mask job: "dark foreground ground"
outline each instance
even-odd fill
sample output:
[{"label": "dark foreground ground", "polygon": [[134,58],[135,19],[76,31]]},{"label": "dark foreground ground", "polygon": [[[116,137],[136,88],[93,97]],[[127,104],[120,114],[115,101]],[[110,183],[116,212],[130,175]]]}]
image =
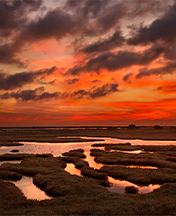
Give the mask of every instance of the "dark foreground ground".
[{"label": "dark foreground ground", "polygon": [[[60,157],[54,157],[51,155],[29,155],[16,153],[3,155],[0,156],[0,161],[7,160],[22,159],[21,164],[3,164],[0,168],[0,215],[176,215],[176,147],[171,146],[155,148],[155,147],[146,148],[144,153],[138,155],[115,152],[109,152],[109,149],[134,150],[134,147],[129,145],[118,145],[105,145],[105,149],[100,151],[96,147],[91,153],[95,158],[96,162],[100,162],[106,165],[99,170],[93,170],[83,161],[84,155],[82,150],[67,153]],[[110,129],[104,130],[100,129],[94,130],[25,130],[18,130],[14,131],[4,130],[0,132],[0,146],[19,145],[19,141],[63,142],[72,141],[83,141],[79,138],[62,138],[65,136],[85,136],[108,137],[114,137],[128,139],[141,138],[139,139],[176,140],[176,128],[170,128],[157,129],[151,128],[146,128],[144,129]],[[160,183],[161,187],[151,193],[145,194],[120,194],[109,192],[103,185],[108,184],[107,179],[107,175],[124,180],[128,180],[141,185],[147,185],[151,183]],[[50,200],[38,201],[26,199],[18,188],[12,183],[4,180],[19,180],[24,175],[33,177],[33,183],[54,198]],[[67,162],[75,164],[81,171],[84,177],[79,177],[68,173],[64,169]],[[156,171],[147,169],[133,168],[127,168],[126,165],[133,165],[154,166],[158,168]],[[115,166],[108,166],[112,164]]]}]

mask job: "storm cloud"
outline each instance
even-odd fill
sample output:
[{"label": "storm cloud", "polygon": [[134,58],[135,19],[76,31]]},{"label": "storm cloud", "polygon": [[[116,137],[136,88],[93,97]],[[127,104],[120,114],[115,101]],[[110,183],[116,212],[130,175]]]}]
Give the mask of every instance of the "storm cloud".
[{"label": "storm cloud", "polygon": [[99,87],[95,87],[91,90],[87,91],[82,89],[74,92],[71,95],[71,97],[77,99],[84,98],[88,98],[92,99],[102,97],[119,91],[118,86],[118,84],[116,83],[108,83]]},{"label": "storm cloud", "polygon": [[18,100],[23,101],[32,101],[47,100],[55,98],[55,99],[58,98],[59,94],[58,92],[51,93],[47,92],[44,92],[44,87],[41,87],[37,88],[33,90],[20,90],[16,92],[7,93],[0,95],[1,100],[2,99],[6,99],[13,98],[17,100],[18,102]]},{"label": "storm cloud", "polygon": [[6,100],[10,98],[13,98],[17,100],[18,101],[38,101],[43,100],[60,99],[64,99],[68,98],[77,99],[85,98],[92,99],[102,97],[119,91],[118,86],[118,84],[114,83],[108,83],[104,85],[99,87],[94,87],[93,89],[89,90],[80,89],[80,90],[72,92],[73,93],[67,92],[54,92],[52,93],[44,91],[46,89],[42,86],[33,90],[29,89],[30,90],[18,90],[17,92],[13,92],[9,93],[7,92],[3,94],[0,95],[0,98],[4,100]]},{"label": "storm cloud", "polygon": [[100,52],[107,51],[111,49],[122,45],[122,44],[125,40],[121,34],[121,33],[118,29],[114,34],[109,36],[108,38],[97,41],[96,42],[89,45],[81,50],[83,52],[87,53],[96,52]]},{"label": "storm cloud", "polygon": [[166,42],[171,42],[175,41],[176,37],[176,27],[175,29],[176,21],[176,3],[172,6],[171,6],[167,13],[162,16],[162,17],[157,19],[151,23],[151,25],[145,27],[141,27],[138,31],[136,35],[128,40],[128,43],[131,44],[135,45],[137,44],[144,43],[155,42],[159,40],[162,40]]},{"label": "storm cloud", "polygon": [[151,62],[158,57],[162,52],[163,54],[163,48],[161,47],[152,47],[142,52],[134,52],[124,51],[120,51],[116,53],[109,52],[101,54],[97,57],[89,60],[85,65],[78,67],[80,66],[76,66],[74,67],[69,69],[66,73],[66,74],[77,75],[81,73],[82,72],[89,72],[93,71],[99,73],[101,69],[106,69],[110,71],[113,71],[128,67],[134,65],[145,65]]},{"label": "storm cloud", "polygon": [[154,75],[160,75],[171,74],[175,72],[176,68],[176,62],[171,62],[162,67],[150,69],[146,68],[144,68],[138,71],[140,72],[136,75],[137,80],[138,79],[139,79],[143,77]]},{"label": "storm cloud", "polygon": [[0,89],[7,90],[12,90],[23,87],[25,85],[34,82],[36,78],[40,77],[41,76],[48,75],[52,73],[57,70],[57,67],[54,66],[54,67],[48,69],[48,68],[36,71],[26,72],[17,73],[12,75],[8,75],[5,73],[0,72]]},{"label": "storm cloud", "polygon": [[36,10],[41,6],[42,2],[42,0],[31,0],[33,1],[27,0],[16,0],[12,1],[0,1],[0,32],[1,36],[5,37],[10,36],[13,32],[21,29],[27,21],[26,15],[28,11]]}]

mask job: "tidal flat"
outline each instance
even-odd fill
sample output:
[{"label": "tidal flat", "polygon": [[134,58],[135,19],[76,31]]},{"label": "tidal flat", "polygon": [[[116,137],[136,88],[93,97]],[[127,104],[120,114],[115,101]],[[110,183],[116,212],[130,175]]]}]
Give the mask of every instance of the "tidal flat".
[{"label": "tidal flat", "polygon": [[[124,128],[118,129],[113,128],[103,129],[56,129],[34,128],[26,129],[0,130],[0,161],[3,162],[0,167],[0,211],[1,215],[176,215],[176,210],[176,128],[168,128],[159,129],[151,128],[146,128],[128,129]],[[40,149],[30,154],[22,152],[25,142],[51,143],[56,146],[64,146],[66,142],[68,146],[74,143],[92,142],[93,139],[94,143],[90,151],[90,155],[86,154],[84,147],[71,149],[67,151],[62,150],[62,153],[52,154],[52,150],[48,152],[41,153]],[[111,185],[109,179],[111,178],[128,181],[138,186],[147,186],[151,184],[158,184],[161,186],[149,193],[116,193],[110,191]],[[50,197],[50,199],[40,200],[27,198],[15,184],[23,177],[29,177],[33,179],[33,183]],[[128,140],[129,139],[153,140],[168,141],[175,141],[167,144],[151,145],[132,145],[126,142],[120,143],[103,143],[103,137],[109,137]],[[65,170],[68,164],[74,164],[75,167],[80,170],[80,175],[75,175]],[[89,157],[93,159],[92,164],[96,163],[98,167],[92,167],[91,163],[85,160]],[[19,152],[10,152],[12,149],[19,150]],[[18,161],[17,165],[9,161]],[[3,153],[9,149],[9,152]],[[140,151],[135,154],[134,151]]]}]

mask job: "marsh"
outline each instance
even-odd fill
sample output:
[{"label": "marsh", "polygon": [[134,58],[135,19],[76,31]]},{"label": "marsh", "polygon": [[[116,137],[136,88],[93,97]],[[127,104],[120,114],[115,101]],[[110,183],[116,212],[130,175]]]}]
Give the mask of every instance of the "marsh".
[{"label": "marsh", "polygon": [[[126,214],[148,214],[149,211],[152,215],[157,212],[156,207],[151,207],[147,211],[146,206],[141,210],[141,205],[151,205],[154,199],[160,200],[159,206],[161,206],[169,200],[165,200],[163,191],[167,190],[170,195],[169,204],[174,206],[176,177],[175,176],[175,154],[176,142],[169,139],[164,141],[162,140],[118,139],[120,131],[102,130],[110,136],[99,136],[102,132],[94,130],[62,130],[47,130],[5,131],[1,131],[1,140],[0,155],[1,165],[0,170],[8,172],[16,172],[22,175],[22,179],[14,182],[13,186],[7,184],[3,192],[3,198],[15,187],[22,192],[19,198],[19,202],[14,202],[16,212],[22,214],[29,212],[32,214],[38,214],[34,210],[36,205],[40,211],[44,211],[42,206],[45,206],[47,213],[54,214],[113,214],[115,215],[123,213],[125,208]],[[4,214],[12,214],[15,208],[7,200],[8,209],[3,207]],[[124,194],[126,187],[134,187],[138,189],[138,194]],[[163,206],[160,211],[172,214],[176,209]],[[132,209],[126,209],[123,204],[134,205]],[[9,152],[14,149],[13,142],[15,142],[15,149],[20,152]],[[8,140],[12,145],[2,145]],[[141,130],[140,134],[146,134],[146,130]],[[83,164],[78,168],[76,168],[76,163]],[[117,132],[116,137],[109,137]],[[35,191],[32,196],[32,192],[35,187]],[[118,199],[118,205],[114,204]],[[83,198],[84,203],[80,202]],[[89,208],[90,204],[94,207]],[[70,136],[64,133],[70,133]],[[72,205],[73,209],[69,210]],[[122,130],[121,136],[124,134]],[[145,174],[149,177],[145,178]],[[29,195],[26,191],[30,191]],[[73,201],[69,202],[70,198]]]}]

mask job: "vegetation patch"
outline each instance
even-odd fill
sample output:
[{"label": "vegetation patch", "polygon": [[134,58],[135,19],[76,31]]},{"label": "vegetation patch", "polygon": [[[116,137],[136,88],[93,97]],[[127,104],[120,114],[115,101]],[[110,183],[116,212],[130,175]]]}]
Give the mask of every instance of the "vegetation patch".
[{"label": "vegetation patch", "polygon": [[116,179],[126,180],[134,183],[138,185],[146,185],[146,186],[150,184],[161,184],[169,182],[176,182],[176,174],[175,170],[166,168],[156,169],[157,170],[150,169],[130,168],[123,167],[117,166],[105,166],[100,169],[101,172],[105,172],[108,175]]},{"label": "vegetation patch", "polygon": [[74,150],[71,150],[68,152],[63,153],[62,155],[65,156],[69,156],[81,158],[86,158],[86,155],[84,153],[84,149],[78,149]]},{"label": "vegetation patch", "polygon": [[17,160],[21,160],[25,158],[29,158],[33,156],[34,155],[28,154],[11,154],[7,153],[7,154],[0,155],[0,161],[4,161]]},{"label": "vegetation patch", "polygon": [[105,147],[105,150],[118,150],[127,151],[142,150],[142,147],[140,146],[132,146],[131,143],[121,143],[111,144],[107,143],[109,144],[100,143],[100,145],[98,142],[97,144],[93,144],[90,146],[95,147]]},{"label": "vegetation patch", "polygon": [[131,154],[120,152],[111,152],[98,149],[91,149],[91,156],[95,156],[95,158],[94,160],[98,163],[100,163],[112,165],[130,165],[147,166],[151,166],[161,168],[169,168],[176,169],[176,164],[174,161],[170,161],[169,162],[167,154],[165,156],[163,151],[161,154],[156,152],[156,153],[151,154],[149,153]]},{"label": "vegetation patch", "polygon": [[17,142],[6,140],[1,140],[0,138],[0,147],[3,146],[9,147],[14,146],[23,146],[24,144]]},{"label": "vegetation patch", "polygon": [[40,174],[47,174],[51,172],[54,172],[54,170],[59,169],[63,169],[66,167],[66,163],[65,162],[53,157],[41,157],[33,155],[33,156],[28,157],[23,159],[20,164],[14,164],[6,163],[1,165],[1,170],[6,170],[18,172],[22,174],[23,175],[29,176],[33,176],[39,173]]},{"label": "vegetation patch", "polygon": [[73,163],[77,169],[80,169],[85,166],[89,166],[89,163],[88,162],[81,159],[77,157],[67,156],[63,157],[58,157],[59,160],[60,158],[60,160],[65,162],[68,163]]},{"label": "vegetation patch", "polygon": [[22,177],[22,175],[20,173],[6,170],[0,170],[0,179],[7,180],[17,181],[21,179]]},{"label": "vegetation patch", "polygon": [[137,194],[139,190],[137,190],[139,189],[133,186],[128,186],[126,187],[125,188],[125,193],[132,194]]},{"label": "vegetation patch", "polygon": [[93,168],[88,167],[86,166],[87,167],[84,166],[81,170],[81,175],[88,177],[94,178],[96,179],[107,180],[108,178],[107,174],[104,174],[106,173],[100,171]]},{"label": "vegetation patch", "polygon": [[[14,184],[10,182],[4,181],[0,179],[0,192],[1,190],[0,197],[0,202],[1,200],[0,205],[1,207],[10,206],[10,204],[12,204],[16,202],[19,203],[21,201],[26,201],[26,199],[22,193]],[[2,210],[1,213],[2,214],[3,214]],[[12,212],[11,213],[12,215]]]}]

